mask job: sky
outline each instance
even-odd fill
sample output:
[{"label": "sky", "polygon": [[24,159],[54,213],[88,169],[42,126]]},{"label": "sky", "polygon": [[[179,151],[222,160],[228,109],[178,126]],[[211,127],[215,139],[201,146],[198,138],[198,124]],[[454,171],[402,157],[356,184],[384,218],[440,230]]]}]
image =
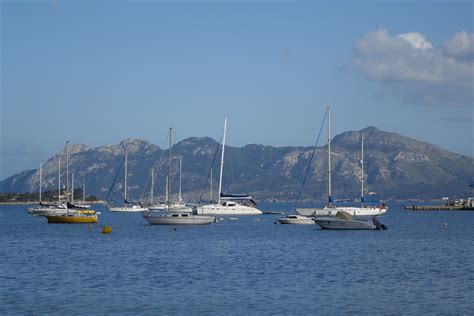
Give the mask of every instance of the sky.
[{"label": "sky", "polygon": [[130,137],[143,138],[162,147],[166,146],[167,128],[173,127],[176,141],[193,136],[209,136],[219,140],[222,133],[224,118],[228,118],[227,144],[237,146],[253,143],[277,146],[292,145],[313,146],[326,106],[331,106],[333,135],[372,126],[435,144],[453,152],[473,157],[474,58],[473,1],[467,1],[143,1],[1,0],[0,70],[0,180],[23,170],[36,168],[62,148],[68,139],[72,144],[109,145]]}]

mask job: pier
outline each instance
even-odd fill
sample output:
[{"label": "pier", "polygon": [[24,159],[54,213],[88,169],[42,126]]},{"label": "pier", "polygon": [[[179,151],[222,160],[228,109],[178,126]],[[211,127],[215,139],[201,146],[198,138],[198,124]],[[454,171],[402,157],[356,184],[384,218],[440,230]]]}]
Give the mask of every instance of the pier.
[{"label": "pier", "polygon": [[447,205],[406,205],[404,210],[409,210],[430,211],[437,210],[442,211],[457,211],[474,210],[474,206],[467,206]]}]

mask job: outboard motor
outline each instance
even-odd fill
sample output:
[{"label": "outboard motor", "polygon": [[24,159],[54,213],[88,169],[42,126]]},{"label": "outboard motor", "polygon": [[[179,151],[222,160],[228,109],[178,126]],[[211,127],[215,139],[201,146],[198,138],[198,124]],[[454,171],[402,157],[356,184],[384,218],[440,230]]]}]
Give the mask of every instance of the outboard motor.
[{"label": "outboard motor", "polygon": [[378,218],[376,217],[378,216],[376,216],[372,218],[372,223],[375,225],[376,229],[381,230],[386,230],[387,228],[387,226],[380,222]]}]

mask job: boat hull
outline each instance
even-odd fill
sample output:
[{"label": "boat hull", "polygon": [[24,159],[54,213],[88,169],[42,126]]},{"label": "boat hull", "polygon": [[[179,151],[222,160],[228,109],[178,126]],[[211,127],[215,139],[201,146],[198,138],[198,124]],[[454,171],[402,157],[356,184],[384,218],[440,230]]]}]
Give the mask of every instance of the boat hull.
[{"label": "boat hull", "polygon": [[148,211],[148,208],[140,207],[109,207],[109,211],[114,212],[143,212]]},{"label": "boat hull", "polygon": [[336,210],[332,208],[298,208],[294,211],[299,214],[303,216],[309,217],[320,216],[334,216],[337,214],[337,210]]},{"label": "boat hull", "polygon": [[31,209],[31,211],[29,211],[30,214],[38,216],[46,216],[63,215],[67,213],[67,210],[63,208],[34,208],[36,209]]},{"label": "boat hull", "polygon": [[297,213],[303,216],[313,217],[322,216],[335,216],[338,211],[343,211],[351,215],[356,216],[375,216],[384,214],[388,211],[386,207],[381,208],[377,207],[336,207],[332,208],[300,208],[296,209]]},{"label": "boat hull", "polygon": [[288,218],[290,217],[277,218],[277,221],[282,224],[310,225],[316,224],[315,223],[312,218],[302,217],[304,216],[299,216],[296,218]]},{"label": "boat hull", "polygon": [[378,228],[371,222],[365,220],[349,219],[342,219],[335,217],[320,217],[314,219],[314,222],[319,225],[321,229],[344,230],[374,230]]},{"label": "boat hull", "polygon": [[74,224],[85,223],[83,224],[97,223],[98,219],[97,214],[66,214],[64,215],[58,215],[46,216],[48,223],[57,223]]},{"label": "boat hull", "polygon": [[354,216],[375,216],[384,214],[387,212],[387,208],[371,207],[336,207],[335,209],[338,211],[343,211],[348,213]]},{"label": "boat hull", "polygon": [[214,222],[214,217],[210,216],[190,215],[186,217],[176,216],[171,216],[174,214],[168,214],[164,215],[144,215],[145,220],[152,225],[206,225],[210,224]]},{"label": "boat hull", "polygon": [[225,206],[217,204],[210,205],[204,205],[197,208],[197,214],[208,215],[259,215],[263,212],[255,208],[244,205],[237,204],[232,206]]}]

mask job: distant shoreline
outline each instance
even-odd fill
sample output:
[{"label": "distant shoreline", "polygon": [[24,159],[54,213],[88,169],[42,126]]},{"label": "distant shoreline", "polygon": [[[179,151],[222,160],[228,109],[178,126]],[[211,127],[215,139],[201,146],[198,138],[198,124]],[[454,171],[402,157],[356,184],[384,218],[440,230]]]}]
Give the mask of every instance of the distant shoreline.
[{"label": "distant shoreline", "polygon": [[[26,205],[39,204],[39,201],[31,201],[27,202],[0,202],[0,205]],[[101,200],[97,201],[86,201],[83,203],[94,204],[106,204],[106,202]],[[52,201],[44,201],[44,203],[52,203]],[[82,204],[82,201],[81,202]]]},{"label": "distant shoreline", "polygon": [[[414,199],[403,199],[383,200],[379,203],[384,203],[388,205],[392,203],[441,203],[445,202],[438,199],[418,199],[412,198]],[[39,201],[31,201],[27,202],[0,202],[0,205],[26,205],[39,204]],[[297,201],[291,200],[282,201],[268,200],[261,200],[256,204],[269,203],[294,203]],[[314,204],[318,203],[323,204],[326,202],[319,200],[304,200],[299,202],[299,205],[304,204]],[[94,201],[85,201],[85,203],[92,204],[105,204],[108,202],[101,200],[96,200]],[[346,201],[342,202],[334,202],[337,204],[356,204],[361,202],[353,201]],[[54,203],[54,201],[42,201],[45,203]],[[377,202],[367,202],[367,204],[373,204]]]}]

